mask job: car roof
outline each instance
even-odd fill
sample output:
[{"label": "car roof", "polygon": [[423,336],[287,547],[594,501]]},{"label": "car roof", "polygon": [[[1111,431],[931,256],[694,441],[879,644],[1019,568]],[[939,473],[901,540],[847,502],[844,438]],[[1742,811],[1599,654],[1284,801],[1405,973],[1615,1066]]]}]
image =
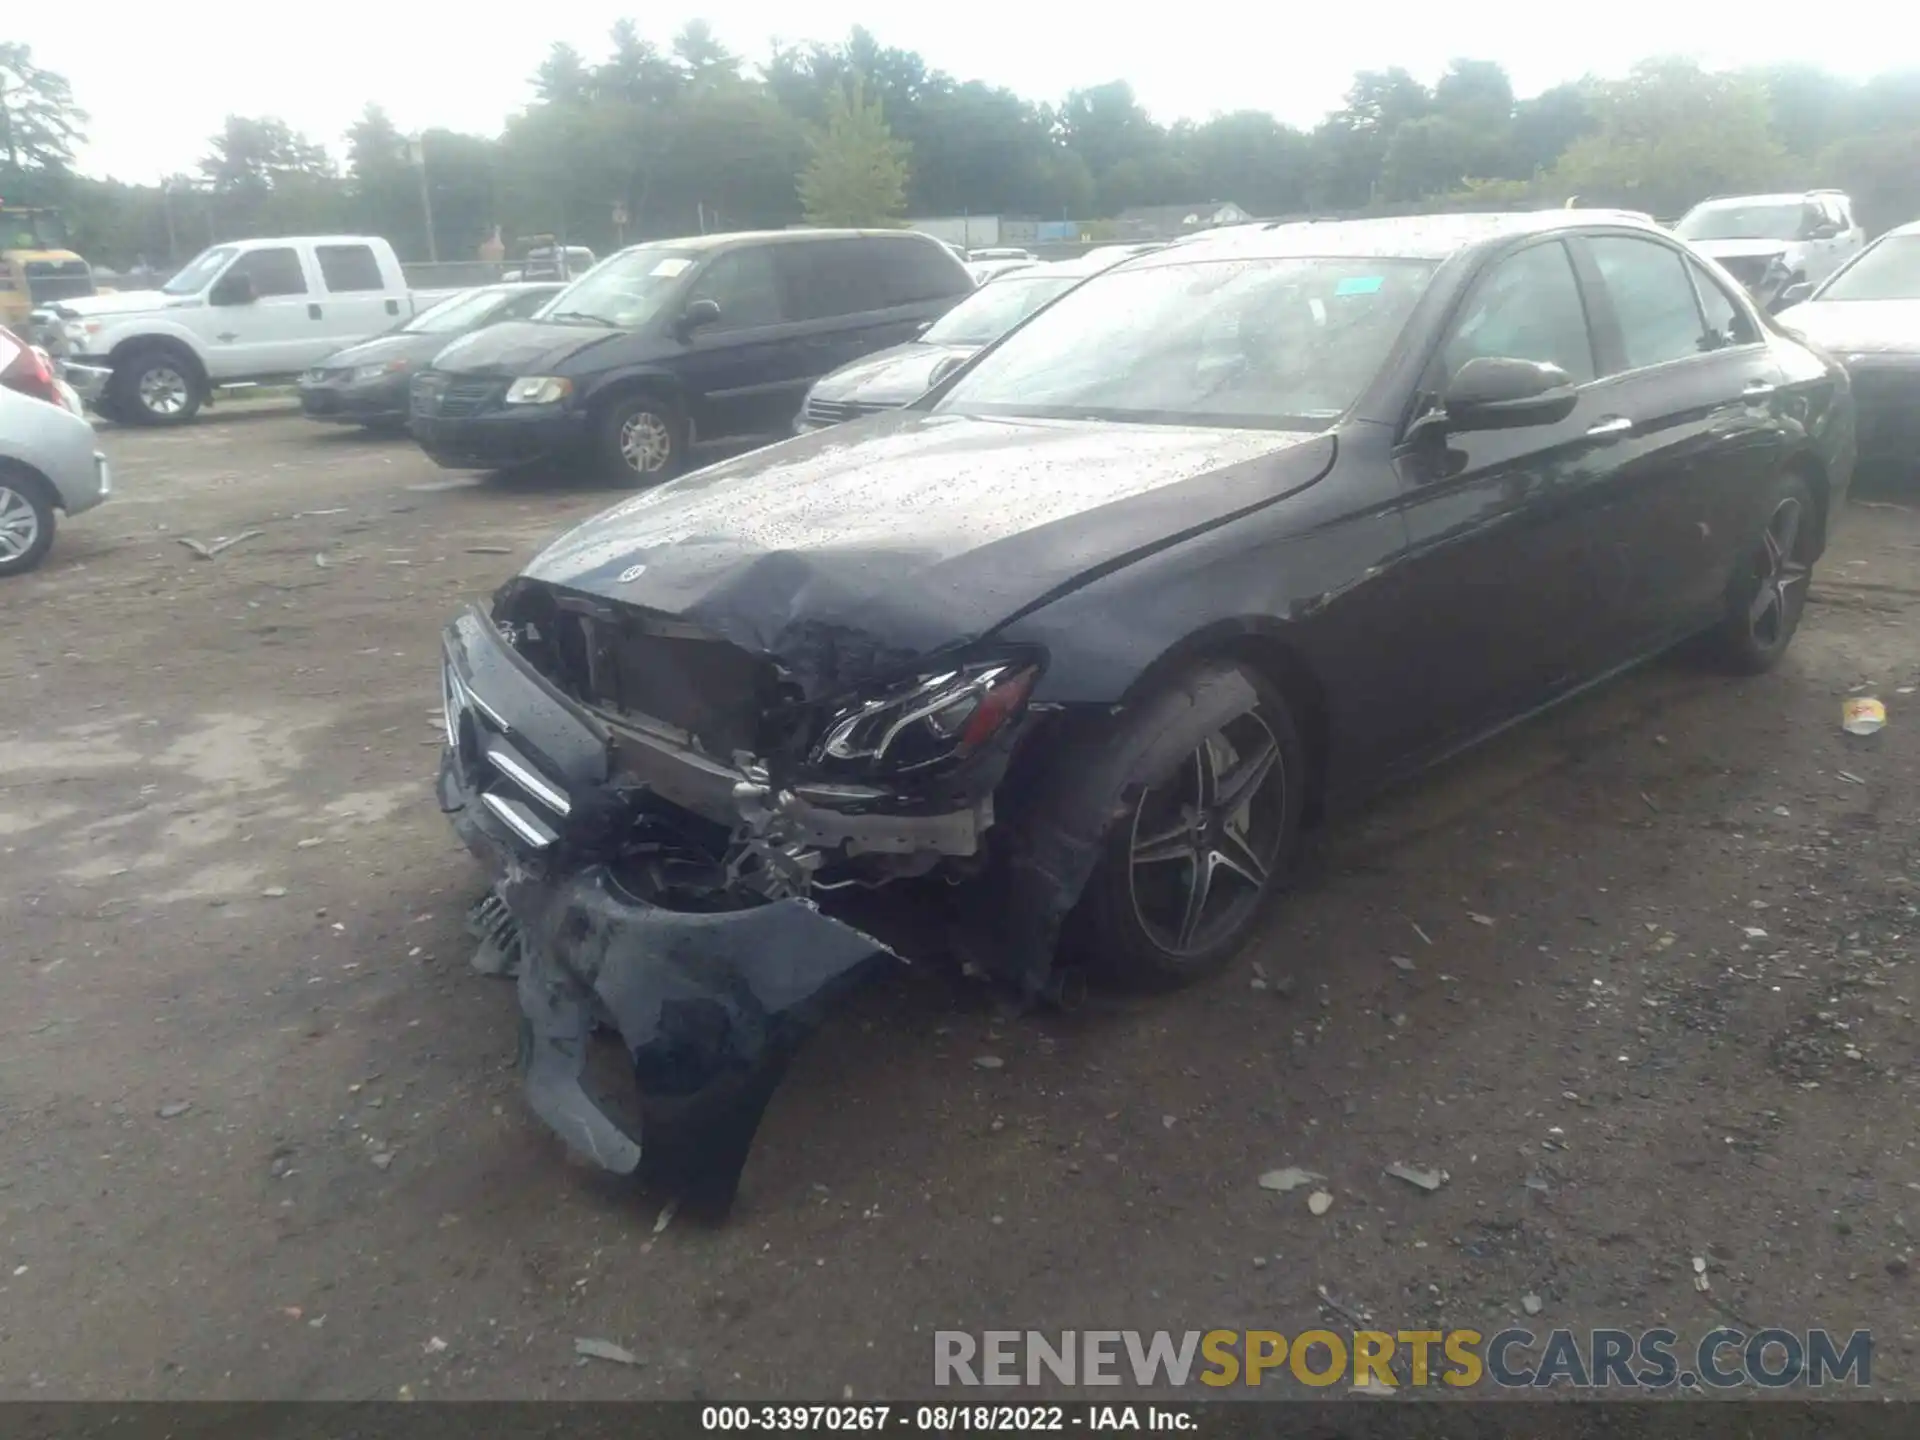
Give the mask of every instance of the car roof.
[{"label": "car roof", "polygon": [[1191,236],[1178,244],[1121,262],[1130,270],[1189,263],[1208,258],[1366,257],[1443,260],[1461,252],[1525,236],[1596,228],[1631,229],[1666,237],[1665,229],[1629,212],[1594,209],[1558,209],[1529,212],[1469,213],[1330,221],[1273,222],[1233,227],[1214,236]]},{"label": "car roof", "polygon": [[1804,191],[1741,195],[1721,195],[1710,197],[1698,203],[1695,208],[1739,204],[1773,204],[1786,205],[1803,203],[1817,195],[1844,195],[1840,190],[1814,190]]},{"label": "car roof", "polygon": [[751,243],[801,243],[823,239],[887,237],[909,237],[919,242],[941,243],[935,238],[916,231],[889,229],[793,229],[785,230],[730,232],[650,240],[627,247],[621,253],[633,250],[662,248],[708,252]]}]

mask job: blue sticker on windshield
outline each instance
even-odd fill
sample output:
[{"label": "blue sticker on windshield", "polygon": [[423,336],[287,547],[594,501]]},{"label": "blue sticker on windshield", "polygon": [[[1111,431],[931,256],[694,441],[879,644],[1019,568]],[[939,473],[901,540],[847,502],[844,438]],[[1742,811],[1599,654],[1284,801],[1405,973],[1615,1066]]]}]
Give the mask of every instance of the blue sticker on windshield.
[{"label": "blue sticker on windshield", "polygon": [[1339,296],[1370,294],[1377,292],[1383,286],[1384,276],[1355,276],[1343,278],[1337,282],[1335,294]]}]

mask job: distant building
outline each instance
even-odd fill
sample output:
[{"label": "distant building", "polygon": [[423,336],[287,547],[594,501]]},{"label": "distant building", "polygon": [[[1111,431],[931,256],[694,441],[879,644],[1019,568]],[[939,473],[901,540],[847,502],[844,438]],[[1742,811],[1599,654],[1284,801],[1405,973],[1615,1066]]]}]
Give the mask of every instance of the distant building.
[{"label": "distant building", "polygon": [[1233,202],[1209,201],[1200,203],[1130,207],[1121,211],[1114,223],[1116,240],[1149,240],[1172,239],[1185,234],[1214,227],[1242,223],[1255,218]]}]

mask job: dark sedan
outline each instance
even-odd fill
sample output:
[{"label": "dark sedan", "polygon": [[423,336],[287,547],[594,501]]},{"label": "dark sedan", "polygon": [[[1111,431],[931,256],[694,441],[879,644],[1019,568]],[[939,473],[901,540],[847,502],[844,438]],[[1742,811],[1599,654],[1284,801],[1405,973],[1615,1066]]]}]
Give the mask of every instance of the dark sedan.
[{"label": "dark sedan", "polygon": [[297,388],[304,414],[317,420],[403,430],[407,424],[409,387],[413,374],[429,365],[436,354],[457,338],[502,321],[527,318],[565,287],[561,281],[488,285],[453,295],[387,332],[338,351],[299,376]]},{"label": "dark sedan", "polygon": [[1092,264],[1082,260],[1028,266],[986,282],[912,341],[875,353],[822,377],[809,391],[795,424],[796,434],[911,403],[952,370],[1060,294],[1113,263],[1113,256],[1104,256]]},{"label": "dark sedan", "polygon": [[1862,463],[1910,475],[1920,472],[1920,221],[1889,231],[1806,297],[1778,314],[1778,321],[1837,357],[1848,369],[1859,415],[1859,446]]},{"label": "dark sedan", "polygon": [[[1736,673],[1766,671],[1786,651],[1854,464],[1853,405],[1842,368],[1770,326],[1729,277],[1650,224],[1577,212],[1247,227],[1126,261],[1062,296],[911,407],[790,440],[634,497],[565,534],[445,636],[441,804],[494,883],[476,916],[494,965],[518,966],[530,1103],[582,1154],[618,1172],[649,1169],[695,1198],[725,1205],[772,1087],[833,996],[895,959],[858,898],[901,885],[944,924],[943,947],[1030,998],[1061,994],[1090,971],[1156,988],[1215,972],[1253,938],[1309,820],[1693,636]],[[638,1133],[604,1113],[580,1086],[586,1035],[597,1019],[619,1032],[639,1086]]]}]

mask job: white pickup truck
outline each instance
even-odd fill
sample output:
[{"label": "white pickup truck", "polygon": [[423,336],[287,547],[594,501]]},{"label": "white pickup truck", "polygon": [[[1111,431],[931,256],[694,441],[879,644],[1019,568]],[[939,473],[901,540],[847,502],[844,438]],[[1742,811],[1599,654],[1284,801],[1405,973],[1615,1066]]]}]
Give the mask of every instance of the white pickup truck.
[{"label": "white pickup truck", "polygon": [[62,362],[64,375],[99,412],[122,422],[164,425],[189,421],[217,389],[285,381],[342,346],[390,328],[452,291],[409,291],[398,257],[386,240],[364,235],[235,240],[206,249],[157,290],[106,293],[58,302],[37,315],[49,349]]}]

